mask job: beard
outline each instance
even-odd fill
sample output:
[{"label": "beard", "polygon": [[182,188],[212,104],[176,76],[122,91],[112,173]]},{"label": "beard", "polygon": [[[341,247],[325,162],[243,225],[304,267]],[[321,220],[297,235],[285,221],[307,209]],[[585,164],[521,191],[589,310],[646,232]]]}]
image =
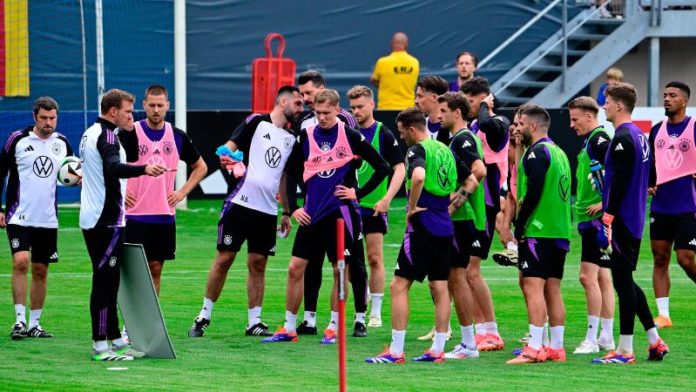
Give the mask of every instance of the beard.
[{"label": "beard", "polygon": [[665,116],[670,117],[674,116],[677,112],[670,110],[665,108]]},{"label": "beard", "polygon": [[528,147],[532,144],[531,143],[532,138],[530,133],[521,133],[521,141],[524,146]]}]

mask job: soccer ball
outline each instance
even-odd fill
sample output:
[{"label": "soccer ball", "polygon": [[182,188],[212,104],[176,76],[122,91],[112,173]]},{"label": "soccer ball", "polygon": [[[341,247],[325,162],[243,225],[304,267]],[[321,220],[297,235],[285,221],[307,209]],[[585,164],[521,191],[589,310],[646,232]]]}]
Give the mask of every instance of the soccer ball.
[{"label": "soccer ball", "polygon": [[81,180],[82,176],[82,167],[79,158],[72,156],[67,156],[60,165],[58,172],[58,183],[67,186],[74,186]]}]

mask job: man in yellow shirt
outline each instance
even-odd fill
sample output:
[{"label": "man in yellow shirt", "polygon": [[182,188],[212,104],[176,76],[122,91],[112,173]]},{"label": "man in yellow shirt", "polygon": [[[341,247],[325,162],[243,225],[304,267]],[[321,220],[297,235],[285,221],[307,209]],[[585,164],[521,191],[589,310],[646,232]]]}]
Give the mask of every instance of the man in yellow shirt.
[{"label": "man in yellow shirt", "polygon": [[379,58],[375,66],[371,81],[378,89],[378,110],[402,110],[413,105],[415,97],[414,93],[419,74],[419,60],[407,53],[408,42],[408,38],[404,32],[396,32],[391,40],[391,45],[392,53],[388,56]]}]

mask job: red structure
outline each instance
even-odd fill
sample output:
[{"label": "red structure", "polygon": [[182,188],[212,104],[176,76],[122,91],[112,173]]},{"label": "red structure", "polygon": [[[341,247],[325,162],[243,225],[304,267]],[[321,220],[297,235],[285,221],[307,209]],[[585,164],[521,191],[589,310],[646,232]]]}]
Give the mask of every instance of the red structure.
[{"label": "red structure", "polygon": [[[283,54],[286,46],[284,36],[278,33],[269,33],[266,37],[264,43],[266,53],[266,57],[253,60],[252,65],[252,112],[257,113],[270,113],[273,108],[275,95],[280,86],[287,85],[295,85],[296,64],[291,58],[283,58]],[[279,42],[275,57],[273,57],[271,45],[276,38]]]}]

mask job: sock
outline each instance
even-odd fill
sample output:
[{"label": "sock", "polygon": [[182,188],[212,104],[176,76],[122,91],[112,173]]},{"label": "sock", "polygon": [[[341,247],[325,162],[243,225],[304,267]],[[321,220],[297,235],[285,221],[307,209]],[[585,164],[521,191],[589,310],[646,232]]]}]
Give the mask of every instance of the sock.
[{"label": "sock", "polygon": [[549,327],[548,323],[545,323],[543,326],[542,341],[542,345],[547,347],[550,345],[549,338]]},{"label": "sock", "polygon": [[100,353],[108,350],[108,344],[106,340],[102,340],[104,341],[94,341],[93,343],[93,347],[95,351]]},{"label": "sock", "polygon": [[112,343],[113,346],[120,347],[126,346],[128,344],[121,338],[120,338],[113,340]]},{"label": "sock", "polygon": [[204,318],[210,320],[211,318],[211,314],[213,309],[214,303],[214,302],[210,299],[206,297],[205,296],[203,306],[200,312],[198,317],[200,318]]},{"label": "sock", "polygon": [[462,344],[467,348],[474,350],[476,350],[476,345],[474,335],[474,329],[473,324],[466,326],[460,326],[462,338]]},{"label": "sock", "polygon": [[306,311],[304,313],[304,321],[306,321],[308,326],[311,327],[316,327],[316,312]]},{"label": "sock", "polygon": [[662,297],[660,298],[656,298],[656,301],[658,309],[658,314],[662,316],[670,318],[669,317],[669,297]]},{"label": "sock", "polygon": [[599,317],[590,315],[588,315],[588,325],[585,340],[595,344],[597,343],[597,335],[599,327]]},{"label": "sock", "polygon": [[392,339],[391,344],[389,349],[391,354],[398,356],[403,354],[403,350],[406,331],[399,331],[392,329]]},{"label": "sock", "polygon": [[28,329],[31,329],[40,325],[40,319],[42,311],[42,309],[32,309],[34,310],[30,310],[30,318],[29,325]]},{"label": "sock", "polygon": [[650,329],[646,331],[646,332],[650,345],[654,345],[660,339],[656,328],[654,327]]},{"label": "sock", "polygon": [[261,318],[262,307],[258,306],[251,308],[248,309],[248,328],[257,324],[261,322]]},{"label": "sock", "polygon": [[355,322],[361,322],[359,323],[365,324],[365,313],[363,312],[359,312],[355,314]]},{"label": "sock", "polygon": [[16,323],[20,323],[21,322],[26,323],[26,313],[25,315],[26,310],[25,305],[21,304],[15,304],[16,319]]},{"label": "sock", "polygon": [[296,321],[297,315],[286,310],[285,315],[285,320],[284,327],[287,333],[292,333],[296,332]]},{"label": "sock", "polygon": [[474,323],[475,334],[478,335],[485,335],[486,333],[485,323],[476,323],[475,325]]},{"label": "sock", "polygon": [[122,339],[123,338],[128,339],[128,335],[125,324],[124,324],[123,328],[121,332]]},{"label": "sock", "polygon": [[518,252],[518,245],[512,241],[508,241],[508,242],[506,245],[507,250],[511,251]]},{"label": "sock", "polygon": [[563,348],[564,330],[564,326],[563,325],[559,326],[555,326],[550,328],[551,336],[550,347],[553,349],[559,349]]},{"label": "sock", "polygon": [[443,353],[446,340],[447,333],[445,332],[439,333],[441,332],[436,332],[435,335],[430,351],[434,354],[438,354]]},{"label": "sock", "polygon": [[498,336],[499,334],[498,329],[497,322],[493,321],[494,322],[488,322],[484,323],[485,327],[486,333],[491,334]]},{"label": "sock", "polygon": [[383,293],[372,293],[371,296],[372,305],[371,310],[371,316],[380,317],[381,319],[381,311],[382,303],[384,295]]},{"label": "sock", "polygon": [[545,333],[545,327],[543,326],[538,327],[533,325],[534,324],[529,324],[530,337],[528,342],[528,346],[536,350],[540,350],[542,347],[542,337]]},{"label": "sock", "polygon": [[620,335],[618,344],[617,351],[622,354],[632,354],[633,352],[633,335]]},{"label": "sock", "polygon": [[601,318],[600,320],[602,328],[601,330],[600,339],[604,342],[614,342],[613,335],[613,324],[614,320],[613,318],[609,319]]},{"label": "sock", "polygon": [[330,329],[334,331],[337,331],[338,323],[338,312],[331,311],[331,316],[329,326],[328,324],[327,329]]}]

